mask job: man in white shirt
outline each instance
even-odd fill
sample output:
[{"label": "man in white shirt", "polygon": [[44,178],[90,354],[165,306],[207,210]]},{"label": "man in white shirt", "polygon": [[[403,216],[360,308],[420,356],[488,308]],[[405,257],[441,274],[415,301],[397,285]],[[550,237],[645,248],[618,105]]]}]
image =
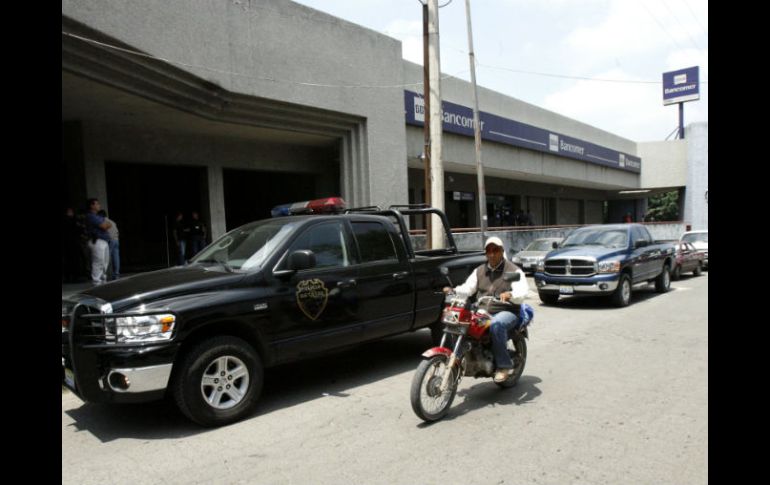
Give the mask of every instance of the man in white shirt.
[{"label": "man in white shirt", "polygon": [[[478,299],[484,296],[495,296],[504,302],[511,302],[515,307],[497,302],[492,302],[488,308],[489,313],[493,316],[490,329],[490,333],[497,371],[494,377],[494,382],[504,382],[513,371],[513,363],[507,350],[508,332],[516,326],[518,322],[517,312],[529,291],[527,280],[522,270],[506,258],[502,241],[497,237],[489,237],[485,243],[486,263],[481,265],[472,272],[463,284],[456,287],[455,292],[462,295],[470,296],[477,294]],[[506,272],[518,272],[522,275],[518,281],[511,283],[504,280],[502,275]],[[451,291],[451,287],[446,287],[442,290],[446,293]]]}]

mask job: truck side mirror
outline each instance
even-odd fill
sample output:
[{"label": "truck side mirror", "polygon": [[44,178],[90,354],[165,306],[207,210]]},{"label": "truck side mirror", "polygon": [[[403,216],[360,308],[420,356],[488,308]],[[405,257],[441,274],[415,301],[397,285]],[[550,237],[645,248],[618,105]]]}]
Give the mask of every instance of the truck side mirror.
[{"label": "truck side mirror", "polygon": [[555,241],[553,241],[552,244],[552,249],[557,249],[559,243]]},{"label": "truck side mirror", "polygon": [[517,272],[504,272],[503,277],[504,281],[509,282],[514,282],[519,281],[521,277],[521,273]]},{"label": "truck side mirror", "polygon": [[644,240],[637,240],[634,245],[634,246],[636,249],[648,246],[648,241]]},{"label": "truck side mirror", "polygon": [[316,258],[314,252],[310,250],[296,250],[289,255],[288,264],[288,268],[295,271],[310,269],[316,266]]}]

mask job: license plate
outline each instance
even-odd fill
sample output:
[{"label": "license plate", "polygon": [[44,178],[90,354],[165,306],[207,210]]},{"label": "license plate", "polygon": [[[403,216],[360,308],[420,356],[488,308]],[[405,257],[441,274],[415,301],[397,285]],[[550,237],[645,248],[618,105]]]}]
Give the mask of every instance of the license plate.
[{"label": "license plate", "polygon": [[570,295],[574,293],[574,288],[571,286],[560,286],[559,290],[560,294],[565,294]]},{"label": "license plate", "polygon": [[65,381],[66,385],[72,388],[75,388],[75,384],[74,375],[73,371],[67,368],[65,368]]}]

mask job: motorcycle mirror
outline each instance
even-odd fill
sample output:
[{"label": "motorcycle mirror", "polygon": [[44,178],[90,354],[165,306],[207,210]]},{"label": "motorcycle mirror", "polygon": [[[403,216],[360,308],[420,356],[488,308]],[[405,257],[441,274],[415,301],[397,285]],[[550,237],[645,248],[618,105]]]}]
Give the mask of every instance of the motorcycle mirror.
[{"label": "motorcycle mirror", "polygon": [[444,266],[440,266],[439,269],[440,273],[445,277],[449,283],[450,287],[455,287],[452,283],[451,279],[449,276],[450,272],[448,267]]},{"label": "motorcycle mirror", "polygon": [[522,275],[518,272],[504,272],[503,277],[504,281],[511,282],[515,282],[520,280]]}]

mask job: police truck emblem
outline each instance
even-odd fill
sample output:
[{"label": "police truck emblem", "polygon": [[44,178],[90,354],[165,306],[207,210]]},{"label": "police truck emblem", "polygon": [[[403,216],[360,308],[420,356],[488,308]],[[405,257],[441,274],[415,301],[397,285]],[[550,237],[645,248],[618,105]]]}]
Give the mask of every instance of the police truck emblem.
[{"label": "police truck emblem", "polygon": [[296,300],[300,309],[306,316],[312,320],[316,320],[324,310],[326,306],[328,298],[328,290],[325,286],[324,282],[318,279],[300,281],[297,285]]}]

